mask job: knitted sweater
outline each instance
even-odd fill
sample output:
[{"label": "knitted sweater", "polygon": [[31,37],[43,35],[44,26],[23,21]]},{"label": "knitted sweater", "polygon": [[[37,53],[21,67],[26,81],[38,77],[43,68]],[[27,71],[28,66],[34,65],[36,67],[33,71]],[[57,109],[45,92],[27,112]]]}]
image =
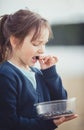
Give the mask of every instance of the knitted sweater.
[{"label": "knitted sweater", "polygon": [[43,120],[37,117],[36,111],[34,105],[35,103],[53,100],[64,99],[68,98],[67,97],[67,93],[62,84],[61,78],[59,77],[56,71],[56,66],[53,66],[47,69],[43,70],[38,70],[37,68],[31,67],[32,71],[36,72],[35,73],[36,83],[37,84],[36,91],[34,88],[32,84],[24,74],[17,68],[8,62],[4,62],[4,63],[0,65],[0,130],[54,130],[56,127],[53,122],[52,120]]}]

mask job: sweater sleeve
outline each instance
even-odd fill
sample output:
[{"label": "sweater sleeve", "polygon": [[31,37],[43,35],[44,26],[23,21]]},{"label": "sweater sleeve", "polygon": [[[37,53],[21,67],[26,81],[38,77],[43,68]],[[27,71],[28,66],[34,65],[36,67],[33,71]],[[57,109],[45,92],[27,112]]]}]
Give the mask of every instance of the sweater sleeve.
[{"label": "sweater sleeve", "polygon": [[66,99],[67,97],[67,92],[63,86],[62,81],[60,77],[57,73],[56,70],[56,66],[55,65],[47,69],[43,70],[41,70],[43,74],[43,79],[44,77],[45,83],[46,83],[48,88],[49,88],[51,96],[51,99],[54,100]]},{"label": "sweater sleeve", "polygon": [[56,128],[56,127],[52,121],[53,120],[47,120],[47,121],[39,119],[40,118],[30,118],[20,115],[19,116],[17,112],[18,110],[18,104],[17,100],[18,96],[18,91],[16,87],[17,86],[13,80],[12,81],[12,76],[10,79],[4,76],[5,75],[0,75],[0,128],[4,128],[5,130],[5,128],[9,130],[9,129],[16,130],[52,130]]}]

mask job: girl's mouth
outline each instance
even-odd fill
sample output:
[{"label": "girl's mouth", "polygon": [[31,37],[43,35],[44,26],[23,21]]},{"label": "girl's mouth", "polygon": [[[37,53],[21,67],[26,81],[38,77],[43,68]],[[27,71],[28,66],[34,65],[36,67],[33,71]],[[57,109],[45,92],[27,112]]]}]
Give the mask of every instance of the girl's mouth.
[{"label": "girl's mouth", "polygon": [[32,57],[32,59],[34,63],[37,62],[38,58],[39,60],[39,56],[36,56]]},{"label": "girl's mouth", "polygon": [[39,56],[36,56],[37,61],[39,58]]}]

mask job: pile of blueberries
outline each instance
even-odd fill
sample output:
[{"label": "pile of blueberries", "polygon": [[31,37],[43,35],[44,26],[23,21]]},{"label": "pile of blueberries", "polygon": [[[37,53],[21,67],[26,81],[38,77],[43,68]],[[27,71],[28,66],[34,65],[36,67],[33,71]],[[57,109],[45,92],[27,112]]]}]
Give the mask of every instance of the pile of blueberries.
[{"label": "pile of blueberries", "polygon": [[45,119],[51,119],[58,118],[64,115],[64,116],[68,116],[74,114],[73,111],[69,110],[68,111],[58,112],[59,111],[53,112],[48,112],[44,114],[40,114],[39,117]]}]

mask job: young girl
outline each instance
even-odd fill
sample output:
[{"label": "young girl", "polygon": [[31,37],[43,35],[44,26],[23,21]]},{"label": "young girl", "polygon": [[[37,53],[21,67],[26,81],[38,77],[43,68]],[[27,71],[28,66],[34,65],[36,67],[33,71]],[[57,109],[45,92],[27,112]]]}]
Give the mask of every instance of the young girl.
[{"label": "young girl", "polygon": [[[41,17],[40,15],[28,10],[19,10],[13,14],[7,15],[0,17],[0,130],[54,130],[57,126],[66,121],[76,118],[76,115],[71,116],[67,118],[63,117],[59,119],[49,120],[43,120],[37,117],[36,111],[34,105],[35,103],[53,100],[64,99],[68,98],[67,97],[67,93],[62,84],[62,83],[61,79],[57,73],[55,67],[56,69],[55,63],[57,62],[57,58],[54,56],[41,56],[44,52],[45,46],[49,39],[52,35],[52,32],[50,27],[48,21]],[[39,62],[41,69],[41,70],[38,69],[34,67],[34,66],[37,61]]]}]

